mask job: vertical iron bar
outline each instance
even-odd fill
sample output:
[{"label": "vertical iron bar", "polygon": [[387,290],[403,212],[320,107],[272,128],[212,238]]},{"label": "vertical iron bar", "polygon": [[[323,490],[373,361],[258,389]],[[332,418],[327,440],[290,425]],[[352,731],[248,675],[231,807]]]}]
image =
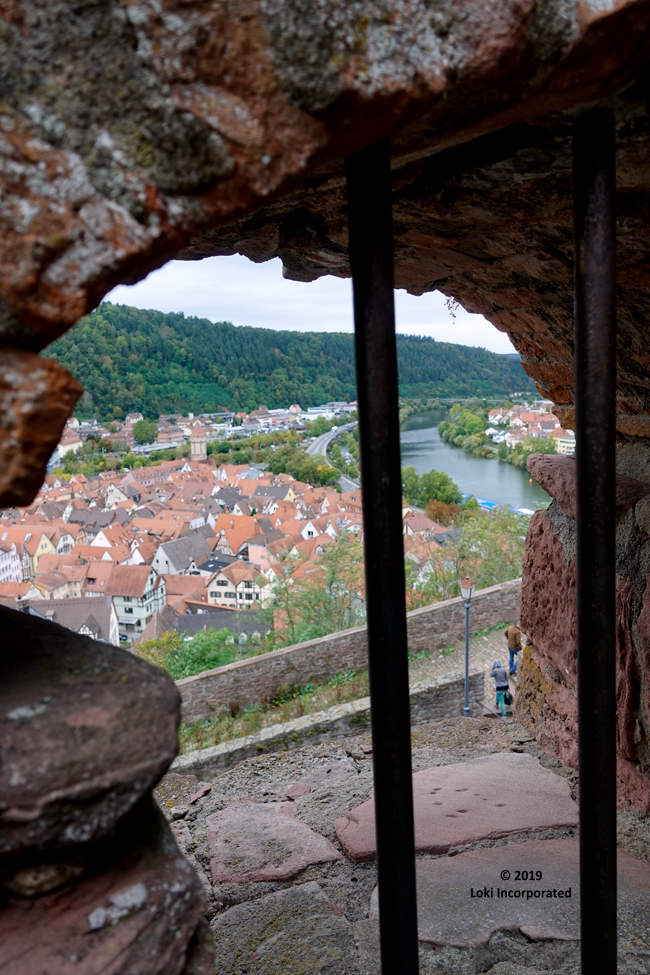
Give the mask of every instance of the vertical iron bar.
[{"label": "vertical iron bar", "polygon": [[465,604],[465,669],[464,692],[464,705],[463,709],[464,717],[469,717],[470,710],[469,705],[469,628],[470,606],[470,601],[466,599]]},{"label": "vertical iron bar", "polygon": [[594,108],[573,120],[573,156],[575,240],[575,371],[577,519],[577,631],[580,815],[581,971],[587,975],[615,975],[617,963],[616,908],[616,714],[615,685],[615,403],[616,381],[615,259],[615,126],[611,114]]},{"label": "vertical iron bar", "polygon": [[350,263],[352,274],[362,487],[372,729],[382,972],[386,975],[418,975],[418,956],[406,611],[401,507],[402,501],[398,404],[398,384],[394,310],[390,154],[388,139],[354,155],[346,165]]}]

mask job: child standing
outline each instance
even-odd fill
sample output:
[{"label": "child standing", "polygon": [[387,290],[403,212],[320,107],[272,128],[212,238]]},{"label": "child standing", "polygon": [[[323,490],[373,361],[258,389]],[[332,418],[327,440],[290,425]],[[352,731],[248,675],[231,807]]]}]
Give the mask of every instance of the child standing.
[{"label": "child standing", "polygon": [[500,660],[494,660],[490,676],[495,679],[496,689],[496,706],[500,707],[502,716],[506,718],[506,712],[504,696],[509,691],[508,676],[506,668],[502,666]]}]

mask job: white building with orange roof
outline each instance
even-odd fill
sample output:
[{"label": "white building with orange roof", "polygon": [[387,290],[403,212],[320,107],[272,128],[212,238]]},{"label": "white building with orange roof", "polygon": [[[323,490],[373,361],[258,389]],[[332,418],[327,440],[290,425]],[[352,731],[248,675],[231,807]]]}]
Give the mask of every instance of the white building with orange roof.
[{"label": "white building with orange roof", "polygon": [[208,583],[208,602],[217,605],[231,606],[240,609],[250,608],[254,605],[264,605],[272,596],[272,586],[268,579],[255,567],[241,560],[237,560],[215,573]]},{"label": "white building with orange roof", "polygon": [[128,545],[118,543],[110,547],[101,549],[103,553],[102,558],[103,560],[126,565],[131,565],[134,561],[131,551]]},{"label": "white building with orange roof", "polygon": [[86,562],[86,574],[82,589],[82,596],[91,596],[102,595],[106,590],[107,583],[113,568],[113,563],[109,561],[97,560]]},{"label": "white building with orange roof", "polygon": [[0,582],[0,602],[6,605],[13,603],[19,603],[25,600],[36,598],[41,598],[41,594],[39,590],[35,588],[30,580],[19,582]]},{"label": "white building with orange roof", "polygon": [[38,526],[13,526],[9,529],[1,529],[0,534],[0,541],[14,543],[21,559],[23,570],[23,580],[36,574],[39,558],[45,553],[54,553],[56,549],[47,534]]},{"label": "white building with orange roof", "polygon": [[23,571],[21,561],[15,541],[0,541],[0,582],[22,583],[23,579]]},{"label": "white building with orange roof", "polygon": [[81,438],[78,434],[71,431],[66,431],[62,437],[58,445],[58,452],[60,457],[62,458],[69,453],[77,453],[83,445],[83,442]]},{"label": "white building with orange roof", "polygon": [[244,550],[249,540],[260,534],[260,532],[256,525],[256,531],[251,531],[247,526],[233,528],[229,530],[225,529],[221,529],[220,533],[216,536],[217,540],[214,551],[229,555],[236,556]]},{"label": "white building with orange roof", "polygon": [[128,545],[132,537],[130,530],[124,526],[119,524],[114,524],[100,529],[91,543],[92,546],[104,548],[110,548],[116,545]]},{"label": "white building with orange roof", "polygon": [[131,643],[140,635],[155,613],[161,610],[166,605],[166,584],[163,576],[157,574],[154,568],[149,566],[114,565],[105,587],[105,594],[113,597],[119,625],[120,638]]},{"label": "white building with orange roof", "polygon": [[224,483],[231,484],[237,476],[238,476],[250,466],[245,464],[239,465],[227,464],[223,464],[218,467],[215,476],[219,482]]}]

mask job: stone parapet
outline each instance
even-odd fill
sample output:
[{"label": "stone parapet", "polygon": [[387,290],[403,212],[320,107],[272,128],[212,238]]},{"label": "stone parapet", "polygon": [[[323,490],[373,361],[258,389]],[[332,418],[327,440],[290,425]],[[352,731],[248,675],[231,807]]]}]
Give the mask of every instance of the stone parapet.
[{"label": "stone parapet", "polygon": [[[367,632],[365,625],[247,659],[176,681],[182,700],[182,719],[185,724],[212,717],[223,707],[228,707],[232,702],[253,704],[271,700],[279,688],[288,685],[304,685],[310,681],[319,682],[347,669],[361,670],[368,666]],[[465,618],[464,601],[459,597],[407,613],[409,649],[414,652],[428,651],[435,652],[459,642],[464,636]],[[489,628],[505,620],[517,619],[520,611],[521,580],[514,580],[474,593],[471,604],[471,625],[473,633]]]},{"label": "stone parapet", "polygon": [[[205,779],[245,759],[265,752],[291,750],[309,744],[356,735],[370,725],[370,698],[366,697],[353,702],[335,706],[315,714],[302,716],[285,723],[269,726],[253,734],[204,749],[192,751],[178,757],[170,770],[181,774],[193,773]],[[454,675],[447,679],[420,683],[413,686],[410,691],[411,725],[462,714],[464,677]],[[484,671],[475,671],[470,674],[470,716],[479,716],[483,711],[481,703],[484,695]]]}]

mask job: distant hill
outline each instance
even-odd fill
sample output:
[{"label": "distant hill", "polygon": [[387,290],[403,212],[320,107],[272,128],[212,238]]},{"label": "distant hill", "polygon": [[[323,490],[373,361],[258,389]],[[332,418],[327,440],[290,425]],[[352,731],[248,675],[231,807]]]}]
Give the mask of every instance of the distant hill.
[{"label": "distant hill", "polygon": [[[105,422],[138,410],[151,419],[162,413],[216,411],[220,408],[250,410],[264,404],[270,409],[288,406],[295,401],[305,408],[333,400],[351,400],[356,397],[353,335],[345,333],[298,332],[234,326],[227,322],[213,323],[205,319],[104,303],[46,349],[45,355],[57,358],[83,384],[86,391],[76,412],[81,417],[96,415]],[[535,389],[517,358],[420,337],[398,336],[400,393],[411,397],[501,396],[513,390]]]}]

